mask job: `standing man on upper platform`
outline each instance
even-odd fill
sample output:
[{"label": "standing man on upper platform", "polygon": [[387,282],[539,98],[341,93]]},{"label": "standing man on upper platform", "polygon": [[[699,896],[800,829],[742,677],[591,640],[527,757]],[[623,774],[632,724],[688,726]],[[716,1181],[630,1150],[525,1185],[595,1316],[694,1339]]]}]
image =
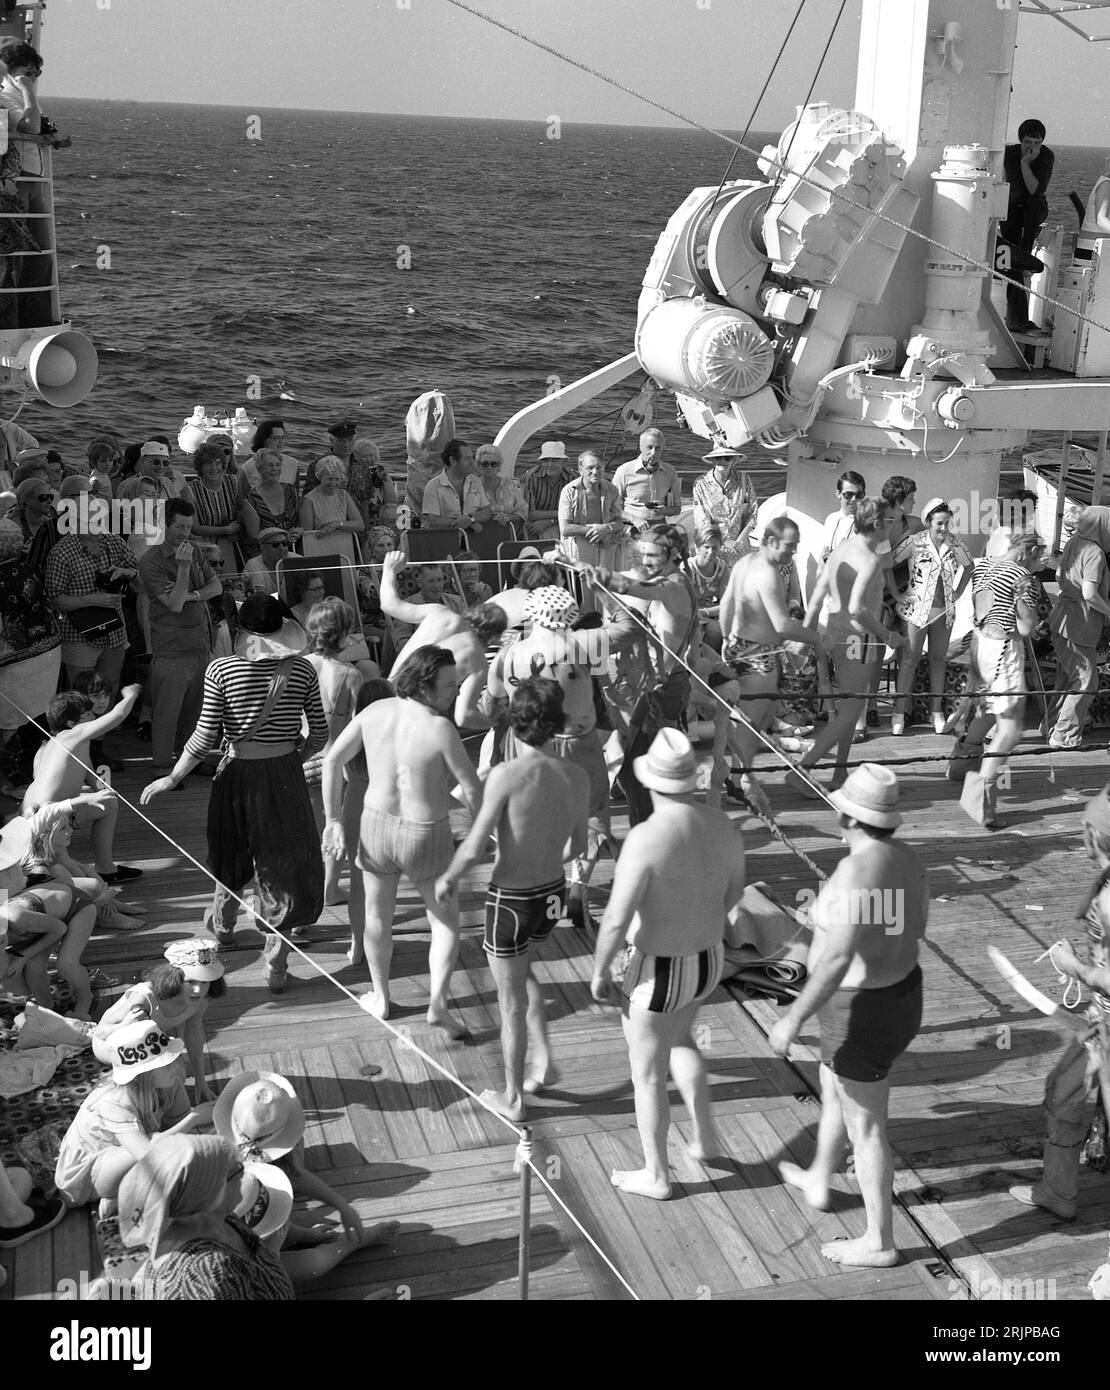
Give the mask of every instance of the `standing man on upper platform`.
[{"label": "standing man on upper platform", "polygon": [[[1030,255],[1048,213],[1047,190],[1054,169],[1055,153],[1044,144],[1047,129],[1039,119],[1026,119],[1018,128],[1018,143],[1005,146],[1004,172],[1009,188],[1008,216],[999,226],[1000,238]],[[1028,332],[1035,328],[1028,317],[1028,294],[1024,282],[1024,272],[1015,268],[1012,273],[1012,281],[1007,287],[1007,324],[1013,332]]]},{"label": "standing man on upper platform", "polygon": [[621,501],[623,518],[633,529],[634,535],[681,512],[681,483],[675,468],[663,462],[664,436],[660,430],[651,427],[639,436],[640,453],[637,458],[621,465],[616,469],[612,480]]}]

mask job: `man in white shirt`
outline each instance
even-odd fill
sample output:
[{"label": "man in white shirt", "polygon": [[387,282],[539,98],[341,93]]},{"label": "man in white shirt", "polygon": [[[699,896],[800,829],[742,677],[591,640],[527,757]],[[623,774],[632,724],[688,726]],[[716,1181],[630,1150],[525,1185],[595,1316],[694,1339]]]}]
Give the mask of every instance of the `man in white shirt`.
[{"label": "man in white shirt", "polygon": [[458,529],[470,534],[480,532],[484,523],[490,519],[493,511],[486,498],[484,487],[474,471],[474,448],[464,441],[456,439],[449,442],[442,454],[444,469],[432,478],[425,488],[421,508],[423,526],[429,529]]},{"label": "man in white shirt", "polygon": [[660,430],[652,428],[643,432],[639,438],[640,453],[637,458],[619,466],[611,479],[621,499],[623,519],[638,532],[679,514],[681,510],[681,485],[676,469],[663,462],[664,438]]},{"label": "man in white shirt", "polygon": [[861,475],[853,471],[846,471],[837,478],[836,492],[839,503],[838,510],[829,514],[824,523],[822,561],[826,560],[835,548],[854,532],[854,517],[856,503],[866,495],[866,484]]}]

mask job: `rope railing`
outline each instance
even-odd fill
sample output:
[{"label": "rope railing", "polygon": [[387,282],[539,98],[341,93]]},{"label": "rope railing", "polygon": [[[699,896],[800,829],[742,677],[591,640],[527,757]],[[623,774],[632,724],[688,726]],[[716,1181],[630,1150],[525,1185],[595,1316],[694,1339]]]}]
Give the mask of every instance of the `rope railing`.
[{"label": "rope railing", "polygon": [[[596,1244],[581,1222],[558,1196],[531,1159],[531,1132],[529,1126],[516,1124],[486,1101],[474,1090],[414,1041],[407,1029],[403,1031],[370,1011],[370,995],[359,996],[304,950],[293,938],[265,918],[255,905],[221,882],[210,869],[85,761],[71,752],[69,756],[100,785],[108,787],[120,802],[129,809],[158,836],[250,915],[261,930],[278,938],[324,979],[355,1005],[365,1017],[372,1019],[393,1036],[402,1047],[420,1057],[424,1063],[463,1092],[477,1105],[511,1132],[518,1140],[515,1161],[536,1174],[583,1236],[593,1247],[633,1297],[638,1298],[608,1257]],[[528,1233],[522,1221],[521,1238],[522,1258],[520,1276],[521,1297],[527,1299],[527,1269]],[[55,737],[4,691],[0,695],[31,725],[52,742]],[[522,1211],[527,1211],[528,1197],[522,1190]]]}]

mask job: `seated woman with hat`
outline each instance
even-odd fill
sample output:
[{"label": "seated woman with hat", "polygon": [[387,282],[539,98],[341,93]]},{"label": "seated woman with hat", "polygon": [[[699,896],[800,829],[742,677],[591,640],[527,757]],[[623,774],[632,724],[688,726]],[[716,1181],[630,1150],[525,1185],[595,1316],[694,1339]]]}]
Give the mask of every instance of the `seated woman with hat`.
[{"label": "seated woman with hat", "polygon": [[[283,1250],[283,1262],[297,1281],[321,1276],[355,1250],[388,1241],[400,1227],[395,1220],[364,1227],[355,1209],[305,1166],[303,1137],[305,1122],[304,1111],[289,1080],[273,1073],[245,1072],[229,1081],[217,1101],[212,1116],[218,1132],[232,1145],[244,1163],[274,1164],[288,1179],[297,1198],[315,1200],[337,1211],[345,1231],[338,1238],[330,1225],[290,1225]],[[329,1247],[310,1253],[296,1247]]]},{"label": "seated woman with hat", "polygon": [[109,1060],[111,1041],[117,1029],[140,1020],[151,1020],[169,1036],[183,1038],[188,1061],[188,1071],[181,1063],[178,1073],[182,1086],[188,1073],[193,1075],[196,1104],[214,1100],[205,1078],[205,1046],[204,1018],[210,998],[221,998],[226,991],[225,968],[218,958],[219,944],[214,938],[198,937],[172,942],[164,949],[165,965],[156,965],[146,971],[142,981],[128,990],[102,1017],[93,1032],[93,1052],[101,1061]]},{"label": "seated woman with hat", "polygon": [[236,1215],[249,1201],[256,1208],[258,1185],[246,1179],[243,1163],[224,1139],[181,1135],[162,1141],[133,1166],[119,1186],[121,1237],[126,1245],[149,1252],[134,1281],[136,1289],[147,1289],[156,1301],[292,1301],[296,1295],[280,1261],[261,1236]]},{"label": "seated woman with hat", "polygon": [[116,1030],[103,1048],[103,1056],[111,1061],[112,1074],[86,1097],[64,1136],[55,1169],[55,1185],[73,1206],[101,1199],[101,1217],[112,1215],[121,1178],[162,1135],[180,1133],[203,1122],[203,1113],[180,1108],[181,1086],[174,1064],[185,1050],[182,1040],[169,1037],[154,1021],[138,1019]]}]

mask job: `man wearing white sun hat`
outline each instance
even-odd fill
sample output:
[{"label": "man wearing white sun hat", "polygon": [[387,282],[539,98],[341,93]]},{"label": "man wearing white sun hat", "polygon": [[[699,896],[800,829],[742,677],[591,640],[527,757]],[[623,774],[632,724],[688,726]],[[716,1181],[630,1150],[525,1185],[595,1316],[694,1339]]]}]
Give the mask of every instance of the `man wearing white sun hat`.
[{"label": "man wearing white sun hat", "polygon": [[[636,1116],[645,1162],[642,1170],[613,1172],[612,1184],[627,1193],[664,1201],[671,1194],[666,1147],[671,1114],[667,1097],[668,1069],[692,1118],[691,1158],[707,1162],[720,1152],[710,1113],[704,1062],[694,1042],[692,1032],[698,1008],[720,981],[724,958],[723,937],[725,919],[738,903],[745,887],[743,842],[727,816],[688,799],[697,786],[697,761],[688,738],[676,729],[662,728],[645,754],[635,759],[635,775],[650,794],[653,812],[631,830],[617,862],[611,894],[599,934],[591,990],[598,1003],[621,1003],[634,1087]],[[616,961],[626,938],[623,977],[618,987]]]},{"label": "man wearing white sun hat", "polygon": [[853,771],[840,789],[829,794],[849,852],[824,885],[808,913],[815,934],[807,964],[809,975],[801,994],[770,1031],[768,1042],[783,1057],[813,1014],[820,1023],[822,1108],[815,1157],[807,1170],[785,1161],[779,1168],[785,1182],[800,1189],[808,1204],[819,1210],[828,1209],[831,1181],[851,1141],[868,1227],[860,1239],[827,1243],[821,1253],[834,1262],[851,1266],[886,1267],[898,1262],[892,1226],[892,1155],[886,1134],[891,1066],[917,1035],[922,1015],[922,978],[917,956],[928,918],[929,891],[925,867],[915,852],[891,836],[900,823],[897,780],[891,769],[867,762]]}]

